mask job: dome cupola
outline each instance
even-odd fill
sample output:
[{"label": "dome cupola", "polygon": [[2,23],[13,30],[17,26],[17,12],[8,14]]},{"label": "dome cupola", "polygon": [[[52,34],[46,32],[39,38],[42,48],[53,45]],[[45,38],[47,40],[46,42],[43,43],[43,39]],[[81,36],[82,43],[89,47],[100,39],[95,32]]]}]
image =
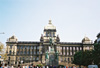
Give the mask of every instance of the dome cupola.
[{"label": "dome cupola", "polygon": [[50,19],[48,25],[44,27],[44,30],[56,30],[56,28],[51,22],[51,21]]},{"label": "dome cupola", "polygon": [[18,41],[17,37],[14,35],[12,36],[6,41],[10,42],[14,42]]},{"label": "dome cupola", "polygon": [[86,43],[91,43],[91,41],[88,37],[84,37],[82,40],[82,43],[88,44]]}]

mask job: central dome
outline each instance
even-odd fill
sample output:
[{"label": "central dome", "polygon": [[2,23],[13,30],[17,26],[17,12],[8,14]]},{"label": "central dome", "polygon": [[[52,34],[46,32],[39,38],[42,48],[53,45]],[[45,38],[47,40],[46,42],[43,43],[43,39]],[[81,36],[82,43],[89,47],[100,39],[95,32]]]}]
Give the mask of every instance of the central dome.
[{"label": "central dome", "polygon": [[51,22],[51,21],[50,19],[48,25],[44,27],[44,29],[49,30],[49,29],[52,30],[56,30],[56,28]]}]

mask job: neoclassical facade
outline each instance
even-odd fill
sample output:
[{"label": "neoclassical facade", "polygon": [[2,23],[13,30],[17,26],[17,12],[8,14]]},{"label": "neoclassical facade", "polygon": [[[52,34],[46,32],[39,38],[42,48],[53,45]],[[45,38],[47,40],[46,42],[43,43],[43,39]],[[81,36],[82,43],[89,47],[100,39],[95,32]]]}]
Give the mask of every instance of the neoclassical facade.
[{"label": "neoclassical facade", "polygon": [[75,52],[83,50],[92,50],[93,48],[93,44],[91,40],[87,37],[85,37],[81,40],[83,41],[78,43],[76,42],[60,42],[60,40],[59,35],[56,35],[57,29],[56,31],[56,27],[51,23],[51,21],[50,19],[48,25],[44,27],[44,33],[41,35],[39,43],[37,40],[37,42],[31,41],[18,41],[18,39],[14,35],[9,38],[8,39],[6,43],[7,49],[6,48],[7,58],[6,63],[10,65],[13,64],[21,64],[34,63],[34,65],[37,64],[45,64],[45,54],[47,50],[50,50],[50,46],[49,39],[52,38],[54,43],[55,43],[54,50],[59,52],[58,60],[60,65],[72,66],[74,64],[72,64],[74,53],[75,55]]}]

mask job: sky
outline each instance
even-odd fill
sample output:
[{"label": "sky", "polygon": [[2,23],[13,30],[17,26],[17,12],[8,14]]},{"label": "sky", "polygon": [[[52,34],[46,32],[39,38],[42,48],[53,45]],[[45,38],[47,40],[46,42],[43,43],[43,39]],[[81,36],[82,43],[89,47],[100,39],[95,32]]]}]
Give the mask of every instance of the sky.
[{"label": "sky", "polygon": [[57,32],[58,35],[59,33],[60,41],[63,42],[81,42],[84,37],[86,36],[93,41],[96,39],[96,35],[100,32],[100,0],[0,0],[0,33],[4,32],[6,34],[0,34],[0,42],[2,42],[6,47],[6,44],[5,44],[8,38],[14,35],[18,38],[18,41],[40,41],[40,37],[42,33],[43,35],[44,26],[46,26],[47,25],[49,20],[51,19],[54,26],[56,26]]}]

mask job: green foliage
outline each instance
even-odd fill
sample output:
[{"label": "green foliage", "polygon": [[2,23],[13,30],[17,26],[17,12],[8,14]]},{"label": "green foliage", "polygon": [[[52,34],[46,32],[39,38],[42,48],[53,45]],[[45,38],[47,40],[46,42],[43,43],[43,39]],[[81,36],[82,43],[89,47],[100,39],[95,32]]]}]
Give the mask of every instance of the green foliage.
[{"label": "green foliage", "polygon": [[82,58],[82,65],[87,66],[92,64],[93,60],[92,55],[92,51],[86,50],[88,51],[83,51]]},{"label": "green foliage", "polygon": [[57,67],[61,67],[59,66],[64,67],[64,65],[60,65]]},{"label": "green foliage", "polygon": [[77,52],[74,56],[74,58],[73,63],[77,65],[82,65],[87,66],[93,64],[93,63],[99,66],[99,68],[100,68],[100,43],[95,43],[94,46],[94,50],[90,51],[89,50],[85,51],[82,52],[82,51]]},{"label": "green foliage", "polygon": [[42,67],[43,65],[42,64],[38,64],[37,66]]},{"label": "green foliage", "polygon": [[82,51],[77,52],[75,53],[73,63],[77,65],[82,65]]},{"label": "green foliage", "polygon": [[100,43],[95,43],[94,45],[93,56],[94,64],[98,65],[100,68]]},{"label": "green foliage", "polygon": [[81,51],[77,52],[74,56],[74,58],[73,63],[80,66],[81,65],[87,66],[91,64],[92,64],[93,61],[92,56],[92,51]]}]

